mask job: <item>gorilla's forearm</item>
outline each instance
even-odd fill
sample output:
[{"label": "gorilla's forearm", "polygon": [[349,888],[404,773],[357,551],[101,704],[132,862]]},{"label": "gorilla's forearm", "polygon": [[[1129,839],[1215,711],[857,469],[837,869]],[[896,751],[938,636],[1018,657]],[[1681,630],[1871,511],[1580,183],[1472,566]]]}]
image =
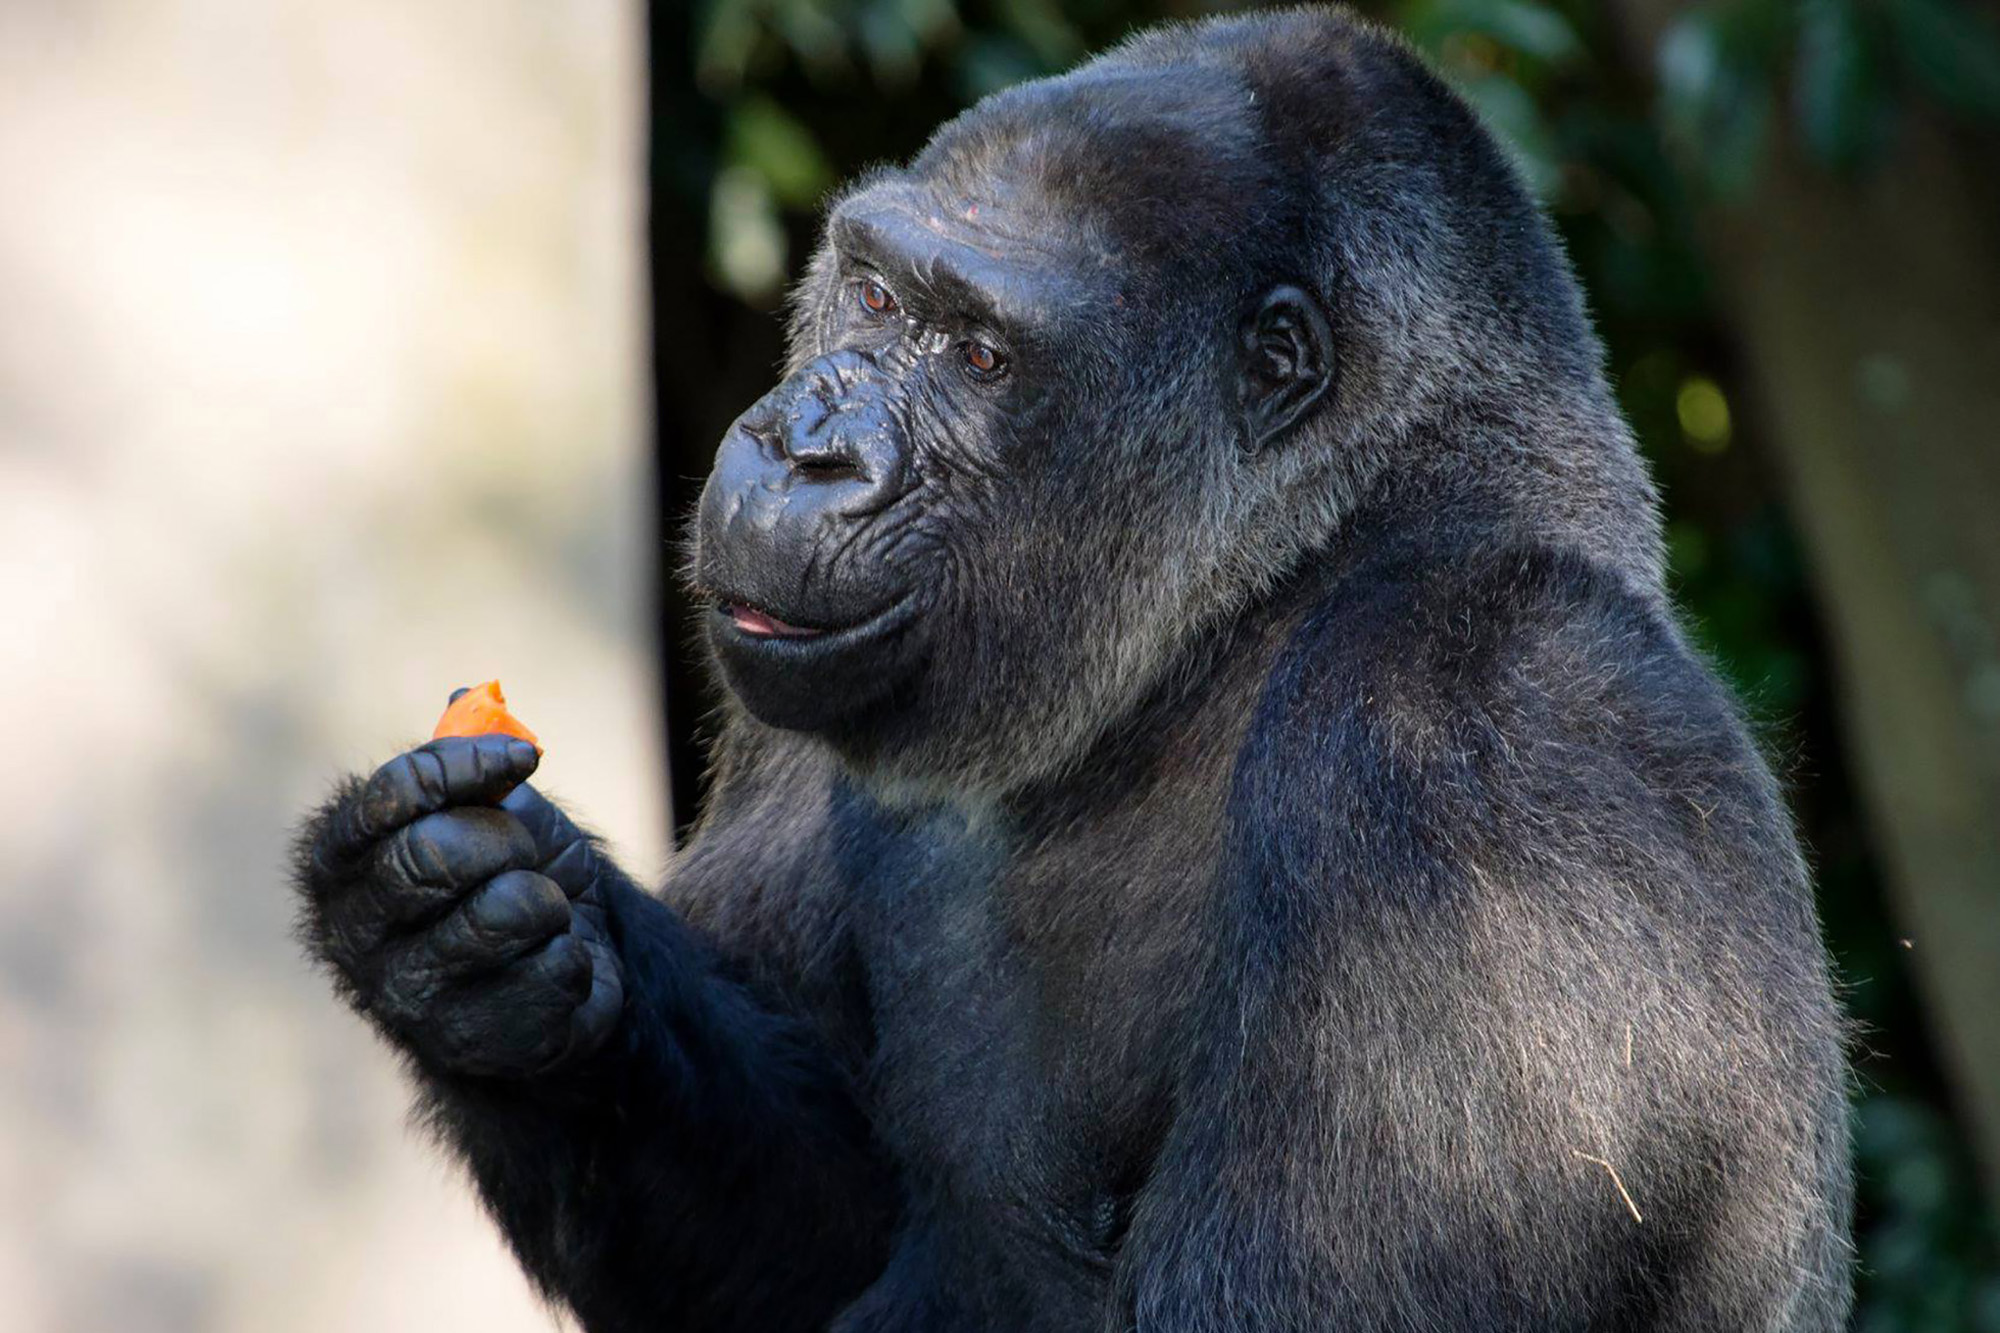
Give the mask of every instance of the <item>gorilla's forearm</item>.
[{"label": "gorilla's forearm", "polygon": [[705,942],[669,908],[614,874],[606,889],[613,934],[628,976],[628,1010],[610,1043],[582,1067],[528,1083],[433,1074],[424,1078],[425,1111],[434,1128],[469,1164],[484,1200],[537,1285],[572,1305],[589,1330],[820,1328],[881,1271],[893,1202],[891,1185],[844,1078],[806,1025],[771,1013],[714,968]]},{"label": "gorilla's forearm", "polygon": [[432,741],[345,785],[303,829],[296,856],[303,939],[349,1001],[410,1057],[427,1119],[470,1166],[486,1201],[536,1282],[574,1307],[590,1329],[818,1328],[880,1270],[892,1194],[845,1076],[811,1017],[786,1017],[725,972],[715,940],[636,887],[587,833],[529,783],[537,751],[502,735]]}]

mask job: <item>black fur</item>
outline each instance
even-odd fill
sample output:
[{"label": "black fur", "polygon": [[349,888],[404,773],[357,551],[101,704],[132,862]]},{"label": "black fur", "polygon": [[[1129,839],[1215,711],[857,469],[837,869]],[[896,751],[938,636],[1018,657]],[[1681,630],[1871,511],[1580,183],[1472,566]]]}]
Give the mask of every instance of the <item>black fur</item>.
[{"label": "black fur", "polygon": [[534,758],[501,740],[437,742],[342,790],[301,840],[305,940],[410,1061],[431,1125],[465,1162],[529,1273],[594,1330],[1716,1330],[1836,1330],[1849,1307],[1846,1063],[1807,880],[1777,788],[1727,696],[1681,635],[1662,590],[1656,508],[1560,249],[1472,115],[1392,39],[1337,11],[1311,10],[1153,31],[1068,76],[1002,93],[945,128],[909,169],[877,173],[841,198],[799,296],[789,377],[725,441],[691,555],[733,705],[718,742],[710,808],[658,897],[639,891],[525,778]]}]

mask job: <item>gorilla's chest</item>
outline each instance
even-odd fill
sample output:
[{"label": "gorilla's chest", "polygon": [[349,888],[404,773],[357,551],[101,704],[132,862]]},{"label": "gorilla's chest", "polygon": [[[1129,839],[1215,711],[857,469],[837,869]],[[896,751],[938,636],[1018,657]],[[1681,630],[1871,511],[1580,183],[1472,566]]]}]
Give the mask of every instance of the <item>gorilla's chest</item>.
[{"label": "gorilla's chest", "polygon": [[1132,823],[1114,820],[1031,842],[952,812],[909,818],[846,845],[872,847],[867,866],[853,866],[853,924],[877,1037],[868,1095],[879,1131],[901,1167],[913,1204],[944,1236],[1012,1234],[1024,1242],[1015,1254],[978,1256],[979,1263],[1064,1269],[1085,1288],[1098,1281],[1121,1232],[1125,1199],[1143,1176],[1161,1131],[1182,1012],[1200,963],[1184,922],[1213,877],[1213,834],[1197,821]]}]

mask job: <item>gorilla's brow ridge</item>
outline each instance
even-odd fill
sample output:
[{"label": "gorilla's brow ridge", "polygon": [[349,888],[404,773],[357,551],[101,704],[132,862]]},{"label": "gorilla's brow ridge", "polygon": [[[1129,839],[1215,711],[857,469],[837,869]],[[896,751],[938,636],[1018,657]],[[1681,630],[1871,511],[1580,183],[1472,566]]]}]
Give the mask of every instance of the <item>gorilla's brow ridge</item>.
[{"label": "gorilla's brow ridge", "polygon": [[[880,215],[888,224],[873,217],[838,213],[831,221],[827,236],[845,265],[863,264],[902,284],[899,295],[907,300],[914,291],[919,307],[929,304],[1006,334],[1019,335],[1043,322],[1048,317],[1049,293],[1028,289],[1028,274],[1007,255],[962,236],[949,235],[933,219],[929,225],[901,212]],[[991,272],[982,276],[950,253],[959,250],[978,265],[991,267]]]},{"label": "gorilla's brow ridge", "polygon": [[898,281],[898,296],[907,302],[914,289],[937,303],[982,320],[997,322],[999,304],[985,287],[965,273],[948,258],[933,251],[914,255],[886,239],[876,227],[851,219],[843,219],[837,224],[835,245],[845,259],[856,260]]}]

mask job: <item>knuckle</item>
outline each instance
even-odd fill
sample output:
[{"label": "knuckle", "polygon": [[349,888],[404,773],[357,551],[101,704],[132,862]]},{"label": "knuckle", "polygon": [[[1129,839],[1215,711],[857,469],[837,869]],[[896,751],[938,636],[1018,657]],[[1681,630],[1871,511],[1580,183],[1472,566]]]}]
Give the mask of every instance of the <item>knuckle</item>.
[{"label": "knuckle", "polygon": [[524,826],[508,812],[485,806],[469,806],[454,812],[462,817],[457,829],[469,841],[476,841],[487,864],[486,875],[491,876],[505,870],[532,868],[537,860],[533,840]]},{"label": "knuckle", "polygon": [[476,929],[488,935],[518,937],[552,933],[568,927],[570,916],[568,902],[558,887],[545,877],[532,871],[516,869],[504,872],[494,878],[469,904],[469,918]]},{"label": "knuckle", "polygon": [[525,823],[509,811],[494,809],[489,812],[503,829],[508,842],[509,857],[512,864],[525,868],[534,866],[540,857],[534,836]]},{"label": "knuckle", "polygon": [[369,793],[378,805],[407,802],[420,793],[419,777],[416,769],[414,752],[403,752],[385,763],[371,780]]},{"label": "knuckle", "polygon": [[589,954],[572,933],[555,936],[536,957],[537,969],[545,982],[559,995],[567,998],[572,1005],[581,1003],[589,994],[593,969]]},{"label": "knuckle", "polygon": [[465,889],[506,870],[532,864],[533,852],[524,832],[504,813],[482,807],[463,807],[429,814],[409,825],[387,842],[386,867],[410,882]]},{"label": "knuckle", "polygon": [[428,883],[448,883],[464,854],[460,839],[453,837],[453,823],[449,815],[429,815],[409,826],[397,839],[404,847],[408,862],[415,872],[414,879]]},{"label": "knuckle", "polygon": [[379,862],[380,876],[393,890],[426,882],[430,877],[416,847],[417,839],[408,828],[382,842]]},{"label": "knuckle", "polygon": [[597,874],[595,849],[587,839],[579,839],[561,849],[544,867],[546,873],[572,895],[580,894],[594,882]]},{"label": "knuckle", "polygon": [[429,746],[410,752],[408,756],[412,780],[418,792],[427,804],[442,804],[449,796],[446,767],[440,755]]},{"label": "knuckle", "polygon": [[577,832],[557,806],[540,793],[530,782],[522,781],[514,786],[501,801],[500,806],[519,821],[530,835],[541,854],[551,854],[566,846],[577,837]]},{"label": "knuckle", "polygon": [[420,748],[397,755],[375,771],[362,787],[355,818],[357,830],[370,840],[389,833],[435,806],[441,798],[440,772],[433,757]]},{"label": "knuckle", "polygon": [[440,965],[461,976],[482,972],[508,964],[568,927],[566,904],[557,890],[530,872],[507,872],[487,882],[465,898],[458,910],[439,923],[429,934]]}]

